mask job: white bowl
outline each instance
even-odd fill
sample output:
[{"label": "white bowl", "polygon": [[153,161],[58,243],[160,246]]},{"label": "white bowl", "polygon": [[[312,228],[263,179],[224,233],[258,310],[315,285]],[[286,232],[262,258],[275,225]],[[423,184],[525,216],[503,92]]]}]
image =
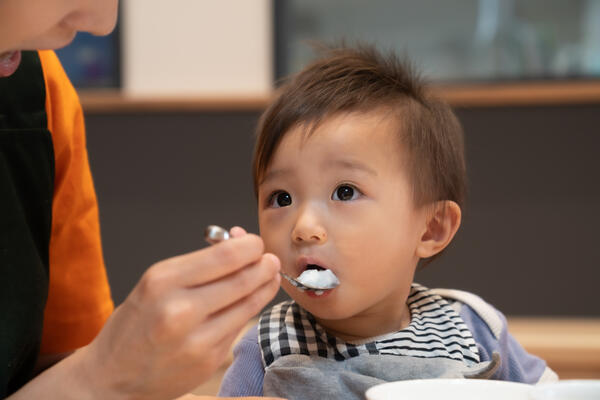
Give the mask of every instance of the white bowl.
[{"label": "white bowl", "polygon": [[600,399],[600,380],[563,380],[554,383],[540,384],[534,387],[531,393],[531,400],[596,400]]},{"label": "white bowl", "polygon": [[529,394],[533,386],[526,384],[502,381],[467,379],[423,379],[392,382],[372,387],[366,391],[366,400],[481,400],[530,400]]}]

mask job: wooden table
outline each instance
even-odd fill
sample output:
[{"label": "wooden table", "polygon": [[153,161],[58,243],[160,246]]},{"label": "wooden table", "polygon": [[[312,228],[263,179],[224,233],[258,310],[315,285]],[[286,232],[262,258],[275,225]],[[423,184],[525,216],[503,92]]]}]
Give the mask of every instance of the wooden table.
[{"label": "wooden table", "polygon": [[563,379],[587,378],[600,379],[600,318],[566,318],[514,317],[508,319],[509,330],[527,351],[546,360],[549,366]]}]

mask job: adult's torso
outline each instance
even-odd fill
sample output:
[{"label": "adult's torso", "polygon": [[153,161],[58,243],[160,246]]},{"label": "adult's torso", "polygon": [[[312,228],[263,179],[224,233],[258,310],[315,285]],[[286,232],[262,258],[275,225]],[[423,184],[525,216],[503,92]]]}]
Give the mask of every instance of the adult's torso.
[{"label": "adult's torso", "polygon": [[46,100],[45,82],[38,52],[23,52],[21,66],[12,76],[0,79],[0,398],[9,394],[24,384],[30,377],[39,351],[44,311],[48,290],[48,266],[54,182],[54,155],[51,135],[48,128],[45,104]]}]

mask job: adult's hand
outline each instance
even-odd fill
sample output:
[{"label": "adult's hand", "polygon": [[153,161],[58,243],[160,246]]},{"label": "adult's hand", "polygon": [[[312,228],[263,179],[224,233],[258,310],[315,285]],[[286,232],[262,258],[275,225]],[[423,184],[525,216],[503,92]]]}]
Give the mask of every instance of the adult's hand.
[{"label": "adult's hand", "polygon": [[226,397],[206,396],[200,395],[188,394],[174,400],[286,400],[282,398],[264,397]]},{"label": "adult's hand", "polygon": [[231,239],[195,252],[165,260],[150,267],[125,301],[117,308],[95,340],[45,372],[24,387],[15,398],[30,398],[49,381],[69,386],[69,396],[60,398],[97,399],[171,399],[190,391],[207,379],[223,362],[234,339],[247,322],[271,300],[278,290],[280,261],[273,254],[263,254],[264,246],[261,237],[246,233],[240,228],[233,228]]}]

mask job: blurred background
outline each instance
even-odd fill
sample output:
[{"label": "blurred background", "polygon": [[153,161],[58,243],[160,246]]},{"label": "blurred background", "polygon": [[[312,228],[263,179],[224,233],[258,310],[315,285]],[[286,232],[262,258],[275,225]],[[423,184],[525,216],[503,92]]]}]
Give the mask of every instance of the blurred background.
[{"label": "blurred background", "polygon": [[86,116],[89,155],[99,200],[104,253],[115,302],[120,303],[149,265],[164,258],[203,247],[203,228],[208,224],[241,225],[257,233],[256,206],[251,183],[250,166],[255,124],[279,79],[299,70],[315,56],[310,43],[360,40],[410,56],[438,92],[454,107],[465,129],[470,191],[463,226],[448,253],[416,275],[419,282],[429,286],[459,288],[477,293],[510,316],[600,317],[598,290],[600,279],[600,157],[600,0],[457,0],[453,1],[351,0],[124,0],[117,31],[102,39],[83,34],[58,54],[79,91]]}]

